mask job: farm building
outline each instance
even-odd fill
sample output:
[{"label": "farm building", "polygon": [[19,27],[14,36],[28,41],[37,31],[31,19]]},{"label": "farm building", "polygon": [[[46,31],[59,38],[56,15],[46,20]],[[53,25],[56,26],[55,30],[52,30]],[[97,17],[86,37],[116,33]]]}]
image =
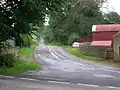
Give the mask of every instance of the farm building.
[{"label": "farm building", "polygon": [[81,38],[77,38],[76,41],[80,43],[85,42],[91,42],[92,40],[92,35],[90,36],[83,37]]},{"label": "farm building", "polygon": [[100,46],[107,47],[108,56],[112,57],[113,54],[114,58],[115,58],[119,57],[120,53],[120,24],[106,24],[104,25],[93,25],[92,30],[92,38],[93,42],[92,40],[91,46]]}]

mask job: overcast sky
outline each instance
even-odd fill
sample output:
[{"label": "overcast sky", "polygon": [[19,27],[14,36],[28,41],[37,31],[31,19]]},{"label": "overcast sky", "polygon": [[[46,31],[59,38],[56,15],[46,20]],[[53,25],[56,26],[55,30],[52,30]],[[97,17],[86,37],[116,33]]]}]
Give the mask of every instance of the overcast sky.
[{"label": "overcast sky", "polygon": [[[110,8],[114,9],[114,10],[120,14],[120,0],[108,0],[108,2],[110,6]],[[113,7],[113,8],[112,7]]]}]

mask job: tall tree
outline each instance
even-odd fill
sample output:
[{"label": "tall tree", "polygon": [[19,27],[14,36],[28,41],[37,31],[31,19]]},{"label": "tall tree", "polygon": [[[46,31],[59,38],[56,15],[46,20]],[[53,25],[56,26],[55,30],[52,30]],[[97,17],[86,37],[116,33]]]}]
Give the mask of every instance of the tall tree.
[{"label": "tall tree", "polygon": [[15,38],[15,39],[17,43],[17,45],[20,45],[22,41],[21,34],[26,34],[30,35],[32,32],[33,34],[36,29],[33,29],[34,26],[39,26],[44,24],[44,22],[46,14],[47,14],[51,15],[49,14],[55,13],[61,10],[62,8],[60,7],[64,7],[65,4],[64,4],[66,0],[0,0],[0,30],[1,28],[0,33],[0,42],[5,41],[5,40]]},{"label": "tall tree", "polygon": [[120,15],[116,12],[109,12],[109,13],[105,15],[105,18],[110,22],[108,23],[116,24],[120,24]]},{"label": "tall tree", "polygon": [[70,2],[67,7],[65,11],[63,13],[59,13],[59,14],[53,17],[51,15],[50,20],[50,26],[52,26],[54,34],[55,37],[58,42],[67,43],[69,35],[70,37],[72,33],[78,33],[80,37],[85,36],[87,36],[91,34],[91,29],[93,24],[107,23],[107,20],[105,20],[100,9],[102,5],[105,0],[78,0],[74,2]]}]

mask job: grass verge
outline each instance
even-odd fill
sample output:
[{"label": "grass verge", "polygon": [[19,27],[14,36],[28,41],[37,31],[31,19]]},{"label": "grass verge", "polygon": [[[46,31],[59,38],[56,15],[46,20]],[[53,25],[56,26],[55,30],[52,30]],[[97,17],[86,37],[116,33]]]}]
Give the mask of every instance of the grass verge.
[{"label": "grass verge", "polygon": [[79,52],[81,51],[77,48],[73,48],[69,46],[70,47],[66,47],[67,51],[71,53],[76,56],[89,60],[96,60],[101,59],[101,58],[93,56],[90,56],[82,52]]},{"label": "grass verge", "polygon": [[37,45],[33,45],[29,47],[24,47],[20,49],[20,56],[23,57],[27,57],[25,58],[29,57],[32,57],[33,56],[33,52],[35,48]]},{"label": "grass verge", "polygon": [[57,43],[52,43],[48,44],[45,45],[49,46],[65,46],[65,45]]},{"label": "grass verge", "polygon": [[9,74],[18,74],[33,70],[39,70],[40,68],[40,64],[35,61],[33,57],[33,52],[35,48],[37,45],[33,45],[30,47],[24,47],[20,49],[20,57],[24,58],[21,60],[16,60],[16,62],[15,62],[13,67],[11,68],[0,68],[0,73]]},{"label": "grass verge", "polygon": [[80,51],[78,48],[73,48],[69,46],[65,46],[66,50],[72,54],[76,56],[80,57],[84,59],[94,61],[102,64],[107,65],[118,67],[120,67],[120,63],[116,62],[114,62],[116,61],[112,59],[110,60],[106,60],[106,59],[93,56],[89,56],[88,54],[81,52]]},{"label": "grass verge", "polygon": [[17,74],[26,72],[31,70],[35,70],[40,68],[40,66],[37,62],[33,61],[17,60],[15,61],[17,62],[15,62],[13,67],[11,68],[0,68],[0,73],[13,74]]}]

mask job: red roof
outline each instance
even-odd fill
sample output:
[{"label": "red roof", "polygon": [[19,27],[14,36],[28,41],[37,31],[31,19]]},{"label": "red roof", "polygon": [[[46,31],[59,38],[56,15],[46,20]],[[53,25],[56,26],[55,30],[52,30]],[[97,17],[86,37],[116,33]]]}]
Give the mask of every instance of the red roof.
[{"label": "red roof", "polygon": [[93,46],[111,46],[112,45],[112,41],[94,41],[90,44]]},{"label": "red roof", "polygon": [[120,31],[120,24],[105,24],[101,25],[93,25],[93,30],[91,31]]}]

